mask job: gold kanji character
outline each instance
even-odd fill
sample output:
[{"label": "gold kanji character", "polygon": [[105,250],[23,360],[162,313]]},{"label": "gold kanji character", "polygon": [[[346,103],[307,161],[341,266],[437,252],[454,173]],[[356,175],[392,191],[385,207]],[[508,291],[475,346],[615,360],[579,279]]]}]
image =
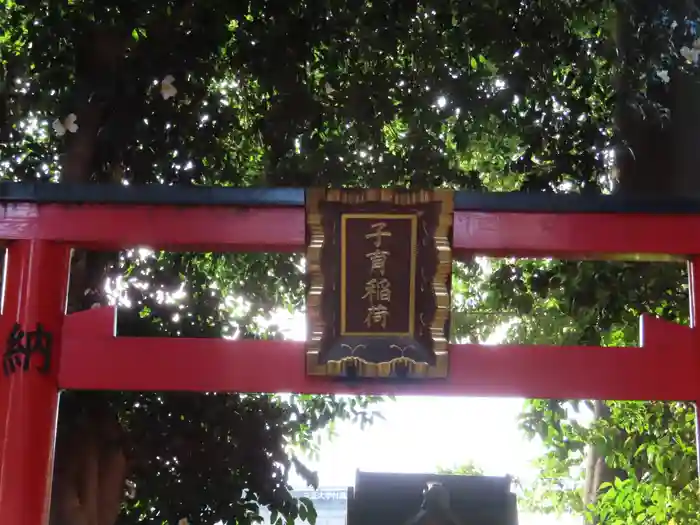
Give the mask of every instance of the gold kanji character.
[{"label": "gold kanji character", "polygon": [[380,304],[369,306],[367,310],[367,315],[365,320],[365,324],[369,327],[376,325],[380,325],[382,329],[386,327],[387,320],[389,316],[389,311],[385,305]]},{"label": "gold kanji character", "polygon": [[379,249],[374,250],[376,251],[366,254],[366,257],[370,259],[371,263],[371,272],[377,271],[383,276],[385,272],[385,268],[388,257],[391,254],[387,251],[383,251]]},{"label": "gold kanji character", "polygon": [[378,279],[374,278],[365,283],[365,295],[361,298],[365,299],[369,299],[370,303],[374,304],[374,302],[391,302],[391,284],[389,280],[385,278]]},{"label": "gold kanji character", "polygon": [[392,237],[392,232],[384,231],[388,225],[384,222],[379,222],[374,224],[369,227],[373,230],[371,233],[365,235],[365,239],[374,239],[374,246],[378,249],[381,245],[383,237]]}]

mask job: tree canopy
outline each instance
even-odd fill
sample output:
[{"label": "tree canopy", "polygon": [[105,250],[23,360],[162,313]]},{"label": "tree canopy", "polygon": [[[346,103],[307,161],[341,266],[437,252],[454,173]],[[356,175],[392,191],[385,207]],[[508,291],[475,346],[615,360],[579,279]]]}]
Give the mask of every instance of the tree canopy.
[{"label": "tree canopy", "polygon": [[[0,171],[10,181],[208,185],[445,187],[485,191],[676,192],[700,191],[693,183],[696,98],[695,6],[685,1],[536,0],[424,1],[309,0],[297,2],[190,0],[145,1],[121,0],[0,1]],[[124,506],[120,523],[173,522],[186,516],[192,524],[249,523],[255,516],[253,501],[269,505],[288,519],[309,511],[289,496],[285,479],[292,463],[290,447],[313,447],[313,434],[341,417],[373,418],[372,399],[299,396],[70,393],[63,398],[59,434],[73,436],[87,428],[103,443],[112,417],[118,417],[122,451],[130,460],[115,471],[117,488],[127,472],[137,490]],[[146,254],[136,250],[121,254],[80,253],[75,258],[70,308],[76,311],[109,299],[101,287],[105,274],[119,278],[120,333],[250,337],[280,337],[269,321],[274,310],[303,310],[302,258],[269,254]],[[477,264],[458,265],[455,274],[455,337],[478,339],[513,318],[510,337],[526,342],[633,343],[635,316],[646,311],[685,321],[683,269],[670,265],[542,261],[499,261],[485,277]],[[609,468],[625,472],[595,500],[595,512],[611,521],[631,504],[641,523],[661,523],[661,510],[683,524],[695,473],[688,404],[605,404],[604,416],[590,429],[577,428],[559,403],[532,402],[523,423],[548,444],[547,467],[560,474],[581,459],[585,446],[594,445]],[[86,498],[72,480],[83,464],[59,446],[70,475],[55,477],[53,525],[69,524],[73,491]],[[548,506],[583,510],[584,502],[570,492],[543,487]],[[90,525],[113,525],[114,511]],[[658,437],[654,443],[641,436],[647,431]],[[624,458],[634,448],[634,463]]]},{"label": "tree canopy", "polygon": [[[693,523],[696,519],[698,482],[695,443],[695,411],[692,403],[680,402],[531,400],[526,402],[521,418],[521,426],[526,435],[543,443],[545,451],[538,461],[540,477],[534,485],[524,487],[523,504],[531,511],[587,515],[591,522],[613,524]],[[480,300],[460,313],[467,334],[487,334],[498,326],[507,327],[506,340],[517,343],[575,345],[625,346],[638,344],[638,316],[647,313],[686,324],[688,316],[687,276],[683,265],[676,263],[569,262],[546,260],[519,261],[491,261],[474,270],[473,283],[480,281]]]}]

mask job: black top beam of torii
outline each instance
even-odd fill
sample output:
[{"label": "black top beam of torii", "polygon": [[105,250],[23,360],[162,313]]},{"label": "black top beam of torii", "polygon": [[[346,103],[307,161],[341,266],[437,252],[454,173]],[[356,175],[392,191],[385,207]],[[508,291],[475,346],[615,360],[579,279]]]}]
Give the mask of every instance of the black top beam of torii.
[{"label": "black top beam of torii", "polygon": [[[0,203],[75,204],[96,204],[202,206],[273,207],[303,207],[305,203],[305,188],[244,188],[167,185],[156,184],[137,186],[86,184],[22,183],[0,182]],[[633,198],[615,195],[587,196],[538,192],[499,192],[487,193],[456,191],[454,197],[454,209],[458,211],[555,213],[633,213],[656,214],[700,214],[700,199],[688,198],[659,199]]]}]

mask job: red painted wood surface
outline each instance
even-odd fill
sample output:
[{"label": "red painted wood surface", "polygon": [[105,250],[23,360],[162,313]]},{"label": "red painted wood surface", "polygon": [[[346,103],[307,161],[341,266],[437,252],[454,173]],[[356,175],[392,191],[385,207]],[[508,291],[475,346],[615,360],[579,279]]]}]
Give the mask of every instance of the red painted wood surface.
[{"label": "red painted wood surface", "polygon": [[19,241],[9,246],[6,279],[6,289],[0,332],[5,339],[9,336],[12,326],[16,321],[25,330],[34,330],[38,322],[54,336],[52,369],[48,375],[40,375],[33,364],[27,372],[17,370],[14,374],[0,376],[0,523],[38,525],[48,523],[48,515],[58,397],[58,367],[60,356],[61,329],[64,315],[68,278],[69,248],[58,244],[39,241]]},{"label": "red painted wood surface", "polygon": [[62,362],[59,381],[61,388],[72,389],[212,391],[381,394],[412,395],[517,396],[536,398],[675,400],[694,399],[700,374],[689,328],[650,318],[643,323],[644,346],[619,348],[496,345],[451,345],[450,350],[450,374],[447,380],[429,380],[408,384],[381,382],[348,383],[306,375],[304,344],[295,342],[215,339],[114,337],[114,309],[101,308],[70,315],[65,321]]},{"label": "red painted wood surface", "polygon": [[[509,213],[456,212],[454,216],[454,250],[459,254],[472,252],[494,256],[515,256],[519,257],[550,256],[565,259],[605,259],[606,254],[674,255],[684,257],[689,254],[700,253],[700,236],[679,234],[681,232],[700,231],[700,216],[686,215],[599,214]],[[680,232],[669,236],[669,232]]]},{"label": "red painted wood surface", "polygon": [[284,252],[305,251],[305,221],[303,208],[260,208],[147,206],[109,205],[52,205],[18,204],[5,206],[4,217],[0,217],[0,239],[18,239],[35,238],[106,250],[142,246],[180,251],[237,251]]},{"label": "red painted wood surface", "polygon": [[[5,204],[0,220],[0,239],[38,239],[59,241],[75,245],[106,249],[145,246],[170,249],[174,251],[266,251],[301,252],[305,250],[305,213],[303,208],[254,208],[101,205]],[[458,258],[476,253],[484,255],[549,256],[564,258],[601,257],[613,254],[668,254],[678,256],[700,253],[700,236],[667,233],[700,231],[700,216],[685,215],[600,214],[510,213],[458,212],[454,213],[454,231],[453,248]]]}]

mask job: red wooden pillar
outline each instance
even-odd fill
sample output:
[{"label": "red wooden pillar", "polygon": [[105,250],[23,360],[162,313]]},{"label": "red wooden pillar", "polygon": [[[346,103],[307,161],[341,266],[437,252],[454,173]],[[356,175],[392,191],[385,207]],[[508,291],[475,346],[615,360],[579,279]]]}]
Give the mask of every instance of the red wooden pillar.
[{"label": "red wooden pillar", "polygon": [[[0,371],[0,523],[23,525],[46,525],[48,518],[58,402],[57,376],[60,356],[61,328],[65,311],[70,260],[70,249],[58,243],[33,240],[11,242],[7,253],[4,300],[0,335],[3,339],[3,367]],[[13,358],[8,357],[8,349],[12,346],[13,329],[24,331],[14,340],[31,351],[50,339],[50,361],[40,352],[15,354]]]},{"label": "red wooden pillar", "polygon": [[[700,367],[700,348],[698,344],[700,340],[697,331],[700,330],[700,257],[696,256],[690,260],[688,265],[690,308],[690,325],[692,329],[694,349],[697,354],[697,366]],[[696,444],[697,466],[700,477],[700,385],[695,385],[694,390],[698,392],[695,399],[696,413]]]}]

